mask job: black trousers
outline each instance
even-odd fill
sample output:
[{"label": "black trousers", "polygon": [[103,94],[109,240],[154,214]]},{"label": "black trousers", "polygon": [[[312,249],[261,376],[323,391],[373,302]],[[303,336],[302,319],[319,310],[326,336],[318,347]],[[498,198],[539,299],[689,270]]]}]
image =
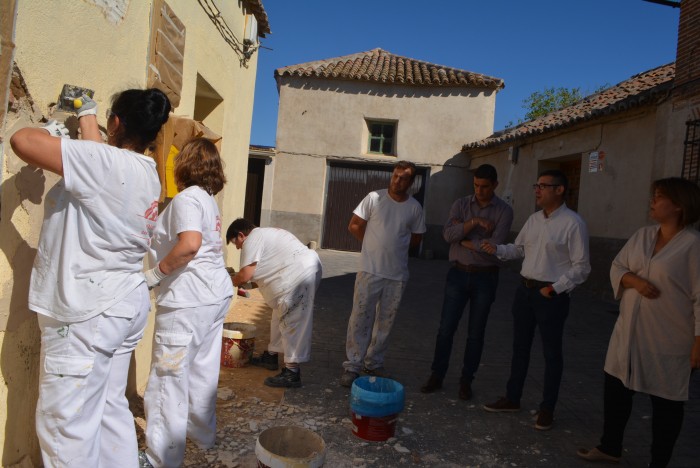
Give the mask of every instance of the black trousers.
[{"label": "black trousers", "polygon": [[[607,454],[618,457],[622,455],[622,446],[624,431],[632,410],[633,397],[636,392],[625,387],[620,379],[605,373],[604,398],[604,424],[603,435],[598,449]],[[674,446],[681,430],[684,414],[684,402],[665,399],[654,395],[650,395],[652,406],[652,433],[651,462],[649,466],[654,468],[667,466],[671,458]]]}]

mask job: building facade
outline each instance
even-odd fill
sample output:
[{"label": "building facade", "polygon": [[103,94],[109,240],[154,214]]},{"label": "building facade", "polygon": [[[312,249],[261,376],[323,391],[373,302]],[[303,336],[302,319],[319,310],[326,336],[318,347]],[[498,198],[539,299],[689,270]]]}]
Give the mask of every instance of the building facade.
[{"label": "building facade", "polygon": [[[40,336],[35,314],[27,309],[28,283],[42,221],[44,194],[59,180],[56,176],[27,166],[13,154],[7,142],[14,131],[25,126],[37,126],[49,118],[62,118],[55,105],[64,84],[91,88],[101,111],[97,119],[104,127],[111,94],[130,88],[160,87],[170,98],[176,115],[200,121],[221,137],[221,148],[228,184],[218,199],[224,220],[242,215],[259,39],[270,32],[267,16],[260,0],[229,2],[218,0],[75,1],[35,2],[27,0],[0,0],[0,21],[2,44],[0,51],[0,94],[3,98],[3,109],[10,109],[0,120],[0,135],[2,139],[2,175],[0,221],[0,368],[6,385],[0,386],[0,446],[2,465],[41,466],[34,425],[34,414],[38,391]],[[151,323],[131,365],[132,389],[143,390],[150,366]]]},{"label": "building facade", "polygon": [[321,247],[357,251],[360,246],[347,232],[347,226],[357,203],[371,190],[387,187],[392,165],[399,160],[407,160],[419,165],[419,174],[413,187],[414,195],[424,206],[428,228],[423,245],[423,250],[446,251],[447,247],[441,237],[441,229],[453,201],[469,189],[468,159],[458,151],[465,133],[475,140],[491,135],[493,127],[496,94],[504,85],[500,79],[399,56],[379,48],[365,52],[277,69],[275,75],[280,95],[275,157],[265,183],[268,196],[262,207],[261,224],[288,229],[306,243],[315,242]]}]

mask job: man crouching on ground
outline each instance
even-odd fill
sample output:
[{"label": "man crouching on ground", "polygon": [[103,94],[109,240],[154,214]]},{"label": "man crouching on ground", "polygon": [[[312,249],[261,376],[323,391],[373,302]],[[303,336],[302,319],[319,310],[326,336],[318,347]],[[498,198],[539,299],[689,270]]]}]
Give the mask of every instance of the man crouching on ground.
[{"label": "man crouching on ground", "polygon": [[240,270],[233,278],[233,284],[237,287],[250,281],[256,282],[266,303],[272,309],[269,348],[258,358],[253,358],[252,364],[274,370],[278,368],[277,353],[283,352],[285,367],[280,374],[265,379],[264,384],[271,387],[301,387],[301,377],[299,364],[310,360],[314,297],[322,276],[322,268],[318,255],[303,244],[291,233],[282,229],[257,227],[246,219],[238,218],[229,227],[226,234],[227,243],[233,242],[237,249],[241,250]]}]

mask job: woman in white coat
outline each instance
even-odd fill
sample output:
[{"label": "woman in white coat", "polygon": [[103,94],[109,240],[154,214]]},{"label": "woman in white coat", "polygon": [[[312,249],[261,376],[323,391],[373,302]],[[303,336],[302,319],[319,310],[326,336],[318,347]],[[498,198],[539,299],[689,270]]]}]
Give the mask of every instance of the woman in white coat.
[{"label": "woman in white coat", "polygon": [[143,335],[150,306],[150,300],[143,273],[143,262],[158,213],[159,182],[155,161],[144,154],[169,116],[170,104],[166,95],[156,89],[145,90],[131,89],[115,96],[107,113],[107,144],[103,143],[96,118],[97,105],[84,95],[78,113],[82,140],[59,139],[65,128],[55,122],[44,128],[25,128],[12,135],[11,145],[17,155],[28,163],[63,177],[46,195],[44,220],[30,283],[29,308],[37,313],[41,336],[39,396],[36,412],[37,433],[45,467],[138,467],[136,431],[125,393],[131,354]]},{"label": "woman in white coat", "polygon": [[214,196],[221,191],[226,182],[220,157],[216,146],[206,139],[195,139],[185,145],[175,159],[174,176],[179,192],[160,216],[155,230],[150,258],[154,267],[145,273],[149,287],[156,287],[156,313],[152,365],[144,400],[147,425],[146,434],[147,451],[139,455],[143,466],[176,467],[182,464],[187,437],[203,449],[214,447],[216,435],[215,409],[221,348],[223,323],[233,295],[233,287],[224,263],[220,213]]},{"label": "woman in white coat", "polygon": [[652,439],[650,467],[666,467],[670,461],[674,446],[681,429],[691,370],[700,368],[700,233],[690,225],[700,219],[700,188],[696,184],[679,177],[656,180],[652,185],[650,216],[657,224],[639,229],[628,241],[613,262],[610,274],[615,297],[621,299],[619,316],[612,334],[605,362],[604,427],[600,445],[591,449],[579,449],[578,456],[591,461],[618,462],[621,456],[624,431],[631,412],[633,395],[637,392],[649,393],[652,405]]}]

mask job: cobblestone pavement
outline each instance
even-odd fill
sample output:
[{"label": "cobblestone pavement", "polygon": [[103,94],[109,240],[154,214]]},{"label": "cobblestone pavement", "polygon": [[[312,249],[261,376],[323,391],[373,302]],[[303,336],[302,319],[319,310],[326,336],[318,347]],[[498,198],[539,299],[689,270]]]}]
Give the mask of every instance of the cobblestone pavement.
[{"label": "cobblestone pavement", "polygon": [[[594,465],[576,458],[576,448],[593,446],[597,443],[602,425],[603,363],[609,336],[616,319],[616,304],[591,297],[580,291],[574,292],[565,331],[565,370],[553,428],[545,433],[534,429],[534,414],[541,397],[543,370],[541,348],[536,337],[520,413],[494,414],[483,411],[482,405],[504,395],[511,357],[511,328],[510,305],[518,279],[517,273],[509,269],[502,270],[497,300],[491,309],[482,363],[473,385],[474,397],[470,402],[457,399],[462,355],[466,341],[466,315],[455,337],[451,364],[442,390],[426,396],[418,390],[429,375],[443,292],[444,281],[449,265],[445,260],[410,259],[411,277],[391,336],[386,366],[392,377],[405,386],[405,407],[399,416],[395,437],[385,442],[368,442],[352,434],[349,404],[350,390],[338,385],[344,358],[345,333],[352,303],[352,294],[358,254],[319,250],[325,275],[317,295],[314,320],[312,361],[302,366],[304,387],[273,393],[264,393],[262,379],[274,372],[257,369],[247,372],[259,372],[244,396],[235,396],[223,378],[219,388],[219,437],[216,449],[201,453],[188,445],[187,466],[236,467],[256,466],[255,441],[260,432],[268,427],[290,424],[310,428],[323,437],[327,445],[326,467],[392,467],[396,466],[435,467],[581,467]],[[651,408],[646,395],[636,395],[634,410],[627,428],[624,453],[620,467],[640,467],[647,465],[651,431]],[[700,393],[687,403],[684,426],[675,450],[671,467],[699,467],[700,460]],[[700,389],[700,376],[695,374],[693,388]],[[258,386],[264,398],[255,397]]]}]

